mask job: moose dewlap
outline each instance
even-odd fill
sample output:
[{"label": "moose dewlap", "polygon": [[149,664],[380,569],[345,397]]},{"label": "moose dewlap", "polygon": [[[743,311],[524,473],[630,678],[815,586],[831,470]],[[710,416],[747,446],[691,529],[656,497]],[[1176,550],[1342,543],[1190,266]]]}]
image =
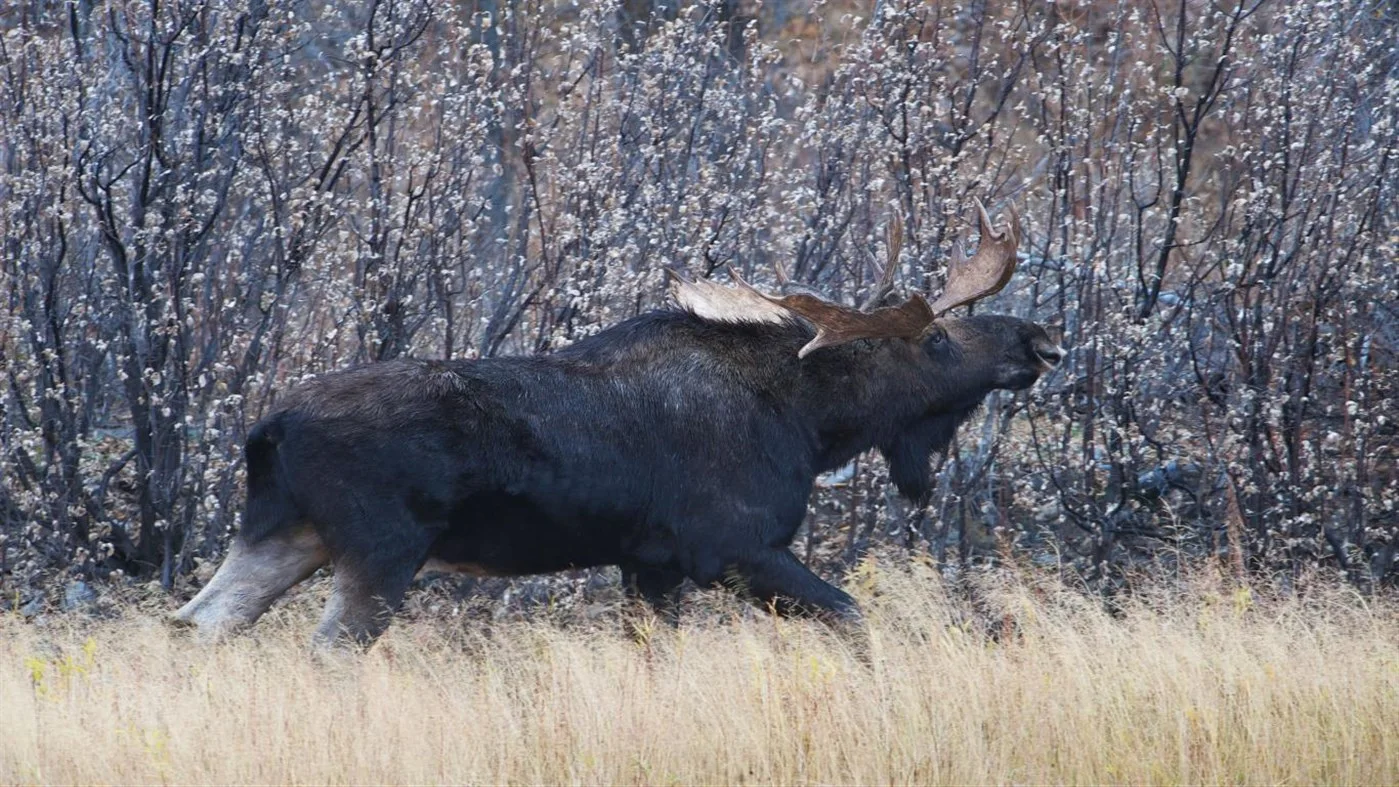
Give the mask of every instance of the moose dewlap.
[{"label": "moose dewlap", "polygon": [[[778,610],[857,619],[854,600],[809,571],[787,548],[803,519],[815,478],[869,449],[883,453],[900,494],[919,500],[930,492],[929,460],[992,389],[1026,389],[1060,360],[1064,351],[1042,326],[1009,316],[948,317],[948,311],[998,291],[1013,273],[1018,235],[1015,217],[998,231],[978,203],[981,241],[974,257],[952,259],[945,293],[931,304],[916,293],[897,305],[861,311],[802,293],[770,297],[734,277],[734,284],[673,280],[676,309],[647,312],[550,355],[443,362],[400,359],[324,375],[290,393],[278,410],[254,426],[246,443],[248,501],[244,525],[214,578],[175,618],[213,632],[252,623],[285,591],[328,562],[334,569],[334,586],[316,640],[369,643],[384,629],[414,577],[427,562],[475,574],[518,575],[617,564],[630,590],[671,614],[684,578],[705,586],[727,578]],[[873,301],[890,294],[898,243],[890,243],[890,262]]]}]

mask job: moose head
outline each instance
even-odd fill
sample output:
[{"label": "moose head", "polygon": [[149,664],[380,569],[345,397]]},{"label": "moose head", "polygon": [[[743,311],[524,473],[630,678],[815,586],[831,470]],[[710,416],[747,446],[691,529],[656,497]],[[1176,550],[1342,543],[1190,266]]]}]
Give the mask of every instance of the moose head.
[{"label": "moose head", "polygon": [[[890,226],[887,261],[877,286],[862,308],[846,306],[806,292],[773,295],[757,290],[731,268],[731,286],[673,275],[672,295],[682,308],[712,321],[779,323],[797,320],[811,326],[795,356],[844,379],[845,403],[863,400],[895,416],[898,422],[874,442],[890,461],[892,477],[902,493],[914,498],[925,498],[930,487],[927,464],[930,452],[944,449],[958,427],[993,389],[1026,390],[1062,360],[1061,333],[1020,318],[998,315],[951,316],[952,311],[997,293],[1006,286],[1015,271],[1020,237],[1018,215],[1012,205],[1007,222],[998,229],[979,200],[974,203],[981,241],[970,258],[964,252],[966,238],[953,249],[943,292],[931,301],[919,292],[899,298],[894,295],[894,277],[900,252],[901,223]],[[872,424],[878,419],[849,412],[834,420]],[[830,450],[831,462],[847,462],[849,450]],[[830,395],[822,383],[819,396]],[[779,268],[778,281],[787,279]],[[851,348],[864,345],[864,353]]]}]

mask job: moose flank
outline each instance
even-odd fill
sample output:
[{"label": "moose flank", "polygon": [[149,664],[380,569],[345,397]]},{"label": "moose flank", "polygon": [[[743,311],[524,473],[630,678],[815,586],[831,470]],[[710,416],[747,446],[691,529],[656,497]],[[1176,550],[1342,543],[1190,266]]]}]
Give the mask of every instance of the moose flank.
[{"label": "moose flank", "polygon": [[[1061,359],[1064,350],[1046,328],[1010,316],[949,317],[947,312],[1001,290],[1015,269],[1017,218],[997,230],[979,203],[980,244],[972,258],[953,255],[945,292],[931,303],[916,293],[898,305],[856,310],[803,293],[770,297],[735,277],[732,286],[672,277],[673,309],[645,313],[549,355],[461,361],[398,360],[326,374],[291,392],[277,410],[253,426],[246,443],[247,503],[244,523],[212,580],[174,618],[212,633],[254,623],[280,595],[327,563],[333,567],[333,590],[316,634],[318,643],[371,643],[383,630],[417,574],[426,567],[480,575],[511,576],[607,565],[620,565],[628,590],[667,611],[686,577],[703,587],[728,580],[781,613],[812,613],[835,619],[858,619],[854,599],[809,571],[787,548],[803,520],[815,479],[869,449],[882,452],[899,493],[918,502],[930,495],[930,454],[946,448],[959,424],[995,389],[1026,389]],[[888,301],[898,250],[893,241],[875,302]]]}]

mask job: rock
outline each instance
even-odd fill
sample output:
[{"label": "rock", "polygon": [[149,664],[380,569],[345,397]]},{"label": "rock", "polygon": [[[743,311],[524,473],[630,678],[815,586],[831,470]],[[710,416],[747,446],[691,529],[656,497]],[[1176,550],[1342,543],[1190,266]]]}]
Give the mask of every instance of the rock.
[{"label": "rock", "polygon": [[1193,481],[1197,480],[1200,473],[1200,467],[1191,462],[1181,462],[1171,460],[1162,465],[1139,475],[1137,479],[1137,493],[1151,500],[1165,495],[1173,486],[1193,486]]},{"label": "rock", "polygon": [[609,593],[619,586],[619,581],[614,572],[598,570],[590,573],[584,585],[584,593],[590,596]]},{"label": "rock", "polygon": [[73,611],[88,606],[97,599],[97,593],[90,585],[80,580],[76,580],[69,583],[65,588],[62,609],[66,611]]},{"label": "rock", "polygon": [[22,616],[27,619],[32,618],[40,614],[43,610],[44,606],[42,596],[36,595],[20,607],[19,611]]}]

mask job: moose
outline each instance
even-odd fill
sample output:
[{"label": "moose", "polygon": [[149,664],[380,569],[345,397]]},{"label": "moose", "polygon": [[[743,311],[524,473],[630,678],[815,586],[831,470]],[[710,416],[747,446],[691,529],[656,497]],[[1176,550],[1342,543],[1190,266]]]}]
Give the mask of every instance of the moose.
[{"label": "moose", "polygon": [[918,502],[930,496],[930,454],[945,449],[959,426],[994,389],[1026,390],[1063,358],[1058,338],[1034,322],[1003,315],[948,316],[949,312],[1001,290],[1014,272],[1019,232],[1016,213],[998,230],[978,201],[980,240],[974,256],[953,253],[944,293],[931,303],[917,293],[892,306],[895,242],[872,305],[852,308],[803,292],[770,296],[733,274],[730,285],[672,275],[673,307],[639,315],[550,354],[454,361],[393,360],[325,374],[297,388],[250,430],[246,443],[247,499],[244,521],[216,575],[173,618],[202,630],[221,631],[254,623],[282,593],[328,563],[333,568],[332,591],[314,639],[320,644],[369,644],[383,631],[417,575],[426,568],[483,576],[512,576],[619,565],[628,591],[663,610],[672,609],[686,577],[702,587],[728,582],[783,614],[815,614],[835,621],[859,619],[856,601],[806,568],[788,548],[803,520],[816,478],[872,448],[884,456],[899,494]]}]

